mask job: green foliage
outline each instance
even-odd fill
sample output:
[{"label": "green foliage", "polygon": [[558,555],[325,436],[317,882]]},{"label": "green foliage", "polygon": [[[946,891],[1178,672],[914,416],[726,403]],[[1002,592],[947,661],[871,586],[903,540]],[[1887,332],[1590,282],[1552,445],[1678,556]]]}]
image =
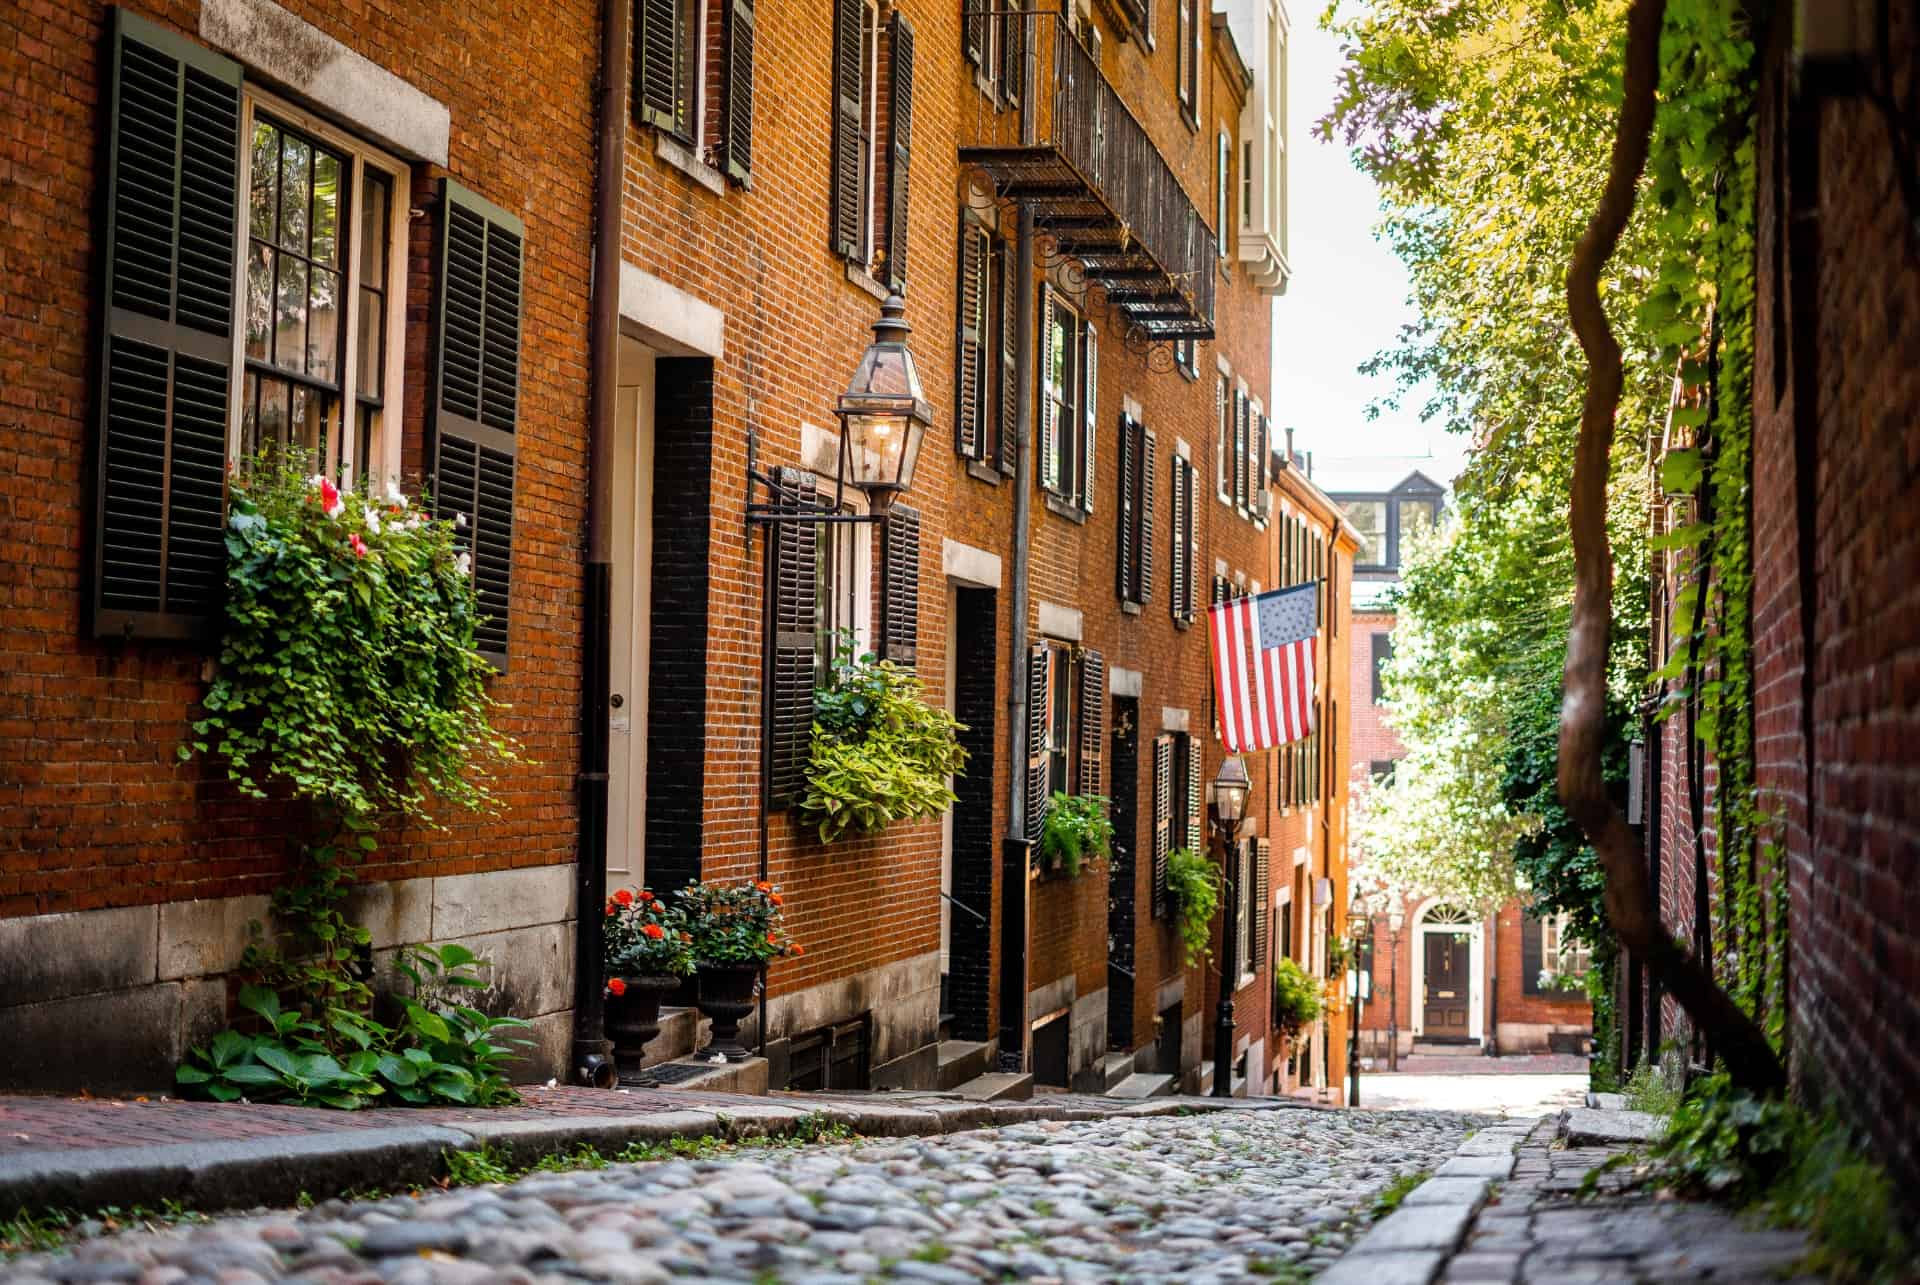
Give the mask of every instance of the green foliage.
[{"label": "green foliage", "polygon": [[1630,1109],[1663,1116],[1672,1116],[1680,1103],[1680,1093],[1670,1085],[1665,1074],[1658,1064],[1649,1059],[1640,1062],[1623,1087]]},{"label": "green foliage", "polygon": [[606,900],[603,945],[603,957],[607,977],[667,976],[685,977],[694,970],[693,938],[682,907],[673,906],[647,889],[633,890],[620,888]]},{"label": "green foliage", "polygon": [[1674,1113],[1666,1136],[1650,1150],[1654,1181],[1686,1194],[1710,1197],[1760,1209],[1774,1224],[1807,1227],[1819,1245],[1811,1266],[1833,1280],[1909,1280],[1916,1249],[1903,1230],[1893,1184],[1884,1168],[1866,1159],[1847,1127],[1833,1114],[1815,1115],[1790,1102],[1760,1099],[1732,1087],[1723,1073],[1702,1079]]},{"label": "green foliage", "polygon": [[1321,987],[1310,974],[1291,958],[1283,957],[1276,962],[1274,973],[1274,998],[1273,1021],[1275,1026],[1291,1038],[1298,1038],[1322,1013]]},{"label": "green foliage", "polygon": [[804,953],[800,945],[787,938],[783,920],[783,899],[776,885],[761,881],[734,886],[698,881],[675,891],[674,895],[684,928],[690,933],[692,953],[698,962],[765,964],[779,957]]},{"label": "green foliage", "polygon": [[470,1186],[507,1183],[516,1176],[506,1161],[491,1147],[484,1146],[476,1151],[442,1150],[442,1160],[447,1172],[448,1186]]},{"label": "green foliage", "polygon": [[1189,848],[1180,848],[1168,853],[1166,879],[1168,903],[1181,939],[1183,965],[1189,967],[1211,956],[1211,924],[1219,906],[1222,873],[1203,856]]},{"label": "green foliage", "polygon": [[847,640],[837,648],[830,684],[815,692],[815,719],[806,774],[807,790],[797,807],[803,822],[815,829],[822,843],[831,843],[849,830],[875,834],[897,821],[941,815],[956,801],[949,781],[964,770],[966,756],[957,739],[962,727],[950,714],[926,702],[916,673],[859,651]]},{"label": "green foliage", "polygon": [[486,985],[475,973],[482,963],[465,946],[453,944],[404,950],[396,966],[413,984],[413,995],[401,998],[400,1026],[391,1028],[365,1012],[337,1006],[320,1014],[283,1006],[279,993],[260,985],[243,986],[239,999],[264,1028],[257,1033],[224,1030],[207,1045],[193,1048],[175,1079],[187,1094],[222,1101],[286,1102],[351,1110],[389,1096],[407,1105],[501,1105],[519,1101],[504,1072],[509,1058],[532,1041],[515,1033],[528,1025],[512,1017],[493,1017],[435,994]]},{"label": "green foliage", "polygon": [[1383,1219],[1396,1210],[1409,1194],[1426,1180],[1431,1171],[1425,1169],[1398,1175],[1375,1198],[1372,1213],[1375,1220]]},{"label": "green foliage", "polygon": [[1053,792],[1039,838],[1039,852],[1043,865],[1050,869],[1063,870],[1071,877],[1078,877],[1087,861],[1105,859],[1111,852],[1113,828],[1107,813],[1108,800],[1102,795],[1069,795],[1063,792]]},{"label": "green foliage", "polygon": [[217,673],[181,758],[207,754],[224,764],[229,779],[244,793],[260,799],[279,789],[313,805],[321,816],[363,835],[382,816],[432,825],[431,799],[475,809],[491,801],[486,767],[516,758],[516,746],[489,725],[497,706],[485,689],[492,668],[475,650],[476,597],[455,524],[414,513],[397,490],[382,498],[301,476],[290,466],[264,457],[231,482],[224,630]]}]

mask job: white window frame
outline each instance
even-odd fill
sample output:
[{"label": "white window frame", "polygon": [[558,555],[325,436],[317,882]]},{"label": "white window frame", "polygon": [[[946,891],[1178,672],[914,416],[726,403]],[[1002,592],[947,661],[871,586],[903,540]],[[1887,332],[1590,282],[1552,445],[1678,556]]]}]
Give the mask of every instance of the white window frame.
[{"label": "white window frame", "polygon": [[862,198],[860,202],[859,263],[863,270],[871,269],[876,249],[877,215],[878,111],[880,97],[879,56],[881,37],[879,9],[876,0],[861,0],[861,60],[863,69],[861,151]]},{"label": "white window frame", "polygon": [[[410,168],[393,156],[276,95],[248,83],[243,86],[240,129],[242,142],[238,178],[241,206],[236,238],[232,382],[229,400],[228,457],[240,459],[245,376],[247,261],[250,252],[246,203],[251,192],[252,136],[260,110],[348,156],[351,160],[350,207],[340,215],[344,296],[340,412],[335,447],[326,463],[328,471],[355,481],[365,476],[376,488],[399,481],[405,408],[404,401],[408,245],[406,212],[411,209]],[[366,170],[371,167],[389,184],[391,193],[384,293],[387,317],[380,422],[364,462],[355,458],[358,433],[355,429],[358,376],[360,261],[357,233],[361,219]]]},{"label": "white window frame", "polygon": [[1216,375],[1216,422],[1214,427],[1216,472],[1216,499],[1230,507],[1233,502],[1232,493],[1231,466],[1233,451],[1233,425],[1234,387],[1230,373],[1223,365]]},{"label": "white window frame", "polygon": [[[853,633],[858,653],[873,651],[874,528],[862,523],[819,523],[820,557],[831,556],[829,593],[819,594],[815,610],[815,629],[825,635],[842,626],[833,607],[844,604],[848,614],[846,624]],[[841,513],[862,516],[868,511],[866,497],[850,493],[842,497]],[[835,604],[830,598],[840,598],[841,604]],[[844,575],[849,583],[838,583]]]}]

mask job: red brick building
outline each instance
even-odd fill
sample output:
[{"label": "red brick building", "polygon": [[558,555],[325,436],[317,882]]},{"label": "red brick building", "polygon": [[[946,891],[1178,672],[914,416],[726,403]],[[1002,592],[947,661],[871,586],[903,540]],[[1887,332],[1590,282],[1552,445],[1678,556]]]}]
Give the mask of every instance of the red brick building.
[{"label": "red brick building", "polygon": [[[1915,499],[1920,443],[1920,335],[1908,304],[1920,288],[1910,149],[1890,134],[1886,104],[1912,102],[1919,35],[1911,9],[1892,5],[1881,28],[1864,6],[1832,6],[1797,22],[1791,5],[1764,6],[1755,147],[1759,177],[1753,441],[1751,451],[1753,769],[1764,842],[1781,854],[1768,888],[1769,926],[1784,909],[1785,984],[1784,1047],[1798,1094],[1846,1114],[1875,1145],[1907,1188],[1920,1177],[1920,1011],[1916,1011],[1920,891],[1912,875],[1920,841],[1920,589],[1907,571],[1920,555]],[[1702,753],[1685,716],[1649,728],[1645,827],[1648,860],[1669,929],[1721,957],[1730,937],[1715,805],[1721,766]],[[1627,962],[1623,1029],[1630,1061],[1678,1038],[1695,1059],[1712,1052],[1689,1035],[1676,1006]],[[1654,660],[1675,647],[1669,602],[1691,569],[1667,554],[1654,580]],[[1684,501],[1656,496],[1656,531],[1684,517]],[[1770,927],[1767,939],[1739,938],[1735,953],[1778,950]]]},{"label": "red brick building", "polygon": [[[1583,1050],[1592,1016],[1584,988],[1587,949],[1564,936],[1562,923],[1528,915],[1519,897],[1486,917],[1428,896],[1402,905],[1397,930],[1391,915],[1375,917],[1374,998],[1363,1011],[1362,1046],[1379,1055],[1395,1037],[1403,1054],[1419,1042],[1478,1045],[1487,1054]],[[1349,776],[1359,789],[1389,777],[1405,750],[1383,707],[1382,667],[1392,656],[1395,614],[1385,593],[1398,581],[1405,538],[1437,521],[1445,507],[1445,486],[1420,468],[1432,461],[1384,459],[1324,462],[1319,477],[1362,537],[1355,564],[1354,641],[1347,673],[1354,721]]]},{"label": "red brick building", "polygon": [[[207,380],[226,402],[210,437],[215,461],[281,425],[327,426],[333,468],[468,495],[504,723],[529,751],[504,784],[502,814],[388,838],[359,901],[377,947],[458,938],[495,961],[493,1004],[535,1019],[540,1076],[578,1064],[574,914],[605,844],[605,886],[767,876],[781,883],[804,956],[775,965],[754,1027],[773,1085],[931,1085],[998,1063],[1046,1082],[1104,1088],[1135,1071],[1198,1078],[1218,984],[1178,960],[1160,870],[1171,847],[1204,842],[1204,788],[1214,772],[1204,596],[1320,578],[1330,676],[1347,569],[1334,511],[1271,450],[1268,311],[1285,284],[1285,8],[1260,0],[1214,16],[1195,0],[1017,14],[921,0],[634,4],[621,127],[595,135],[601,10],[549,6],[505,39],[468,11],[357,15],[270,0],[192,0],[118,10],[74,2],[0,20],[0,39],[31,71],[7,89],[13,133],[7,237],[47,267],[0,300],[11,420],[0,432],[10,564],[1,732],[0,1036],[40,1051],[5,1082],[70,1087],[83,1033],[107,1021],[130,1034],[95,1088],[159,1083],[182,1048],[220,1026],[246,928],[284,868],[285,817],[233,798],[173,754],[204,688],[219,576],[119,584],[95,569],[119,518],[113,345],[157,337],[114,296],[111,158],[149,141],[129,113],[152,91],[195,109],[213,85],[231,124],[150,145],[190,181],[213,155],[217,190],[168,195],[168,209],[237,214],[275,166],[345,166],[344,242],[252,220],[217,246],[167,245],[165,262],[211,261],[205,295],[238,303],[250,262],[337,274],[353,305],[309,342],[340,362],[317,374],[197,324],[189,272],[161,305],[176,363],[232,343]],[[970,762],[949,816],[823,846],[789,817],[822,667],[840,630],[916,671],[965,725]],[[1343,911],[1344,774],[1300,762],[1345,762],[1338,697],[1323,691],[1323,734],[1312,750],[1251,761],[1257,807],[1244,840],[1236,1051],[1249,1086],[1272,1082],[1267,956],[1325,942],[1307,906]],[[899,294],[932,423],[909,492],[879,525],[755,525],[751,504],[834,495],[837,403],[890,294]],[[1075,879],[1041,872],[1032,847],[1053,789],[1108,796],[1118,833],[1112,859]],[[615,352],[592,343],[595,174],[621,179]],[[466,270],[488,299],[473,382],[438,330],[459,313]],[[608,477],[591,470],[590,391],[598,370],[614,371]],[[606,487],[607,554],[587,525],[595,485]],[[1270,874],[1282,848],[1327,891]],[[218,541],[219,469],[198,511]],[[162,420],[178,441],[193,426],[178,404]],[[611,634],[593,632],[604,592]]]}]

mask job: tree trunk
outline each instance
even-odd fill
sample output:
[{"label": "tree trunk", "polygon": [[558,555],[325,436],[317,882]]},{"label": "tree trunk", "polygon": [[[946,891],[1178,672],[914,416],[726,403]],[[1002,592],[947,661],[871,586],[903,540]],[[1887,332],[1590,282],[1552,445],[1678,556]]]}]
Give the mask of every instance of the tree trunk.
[{"label": "tree trunk", "polygon": [[1665,0],[1634,0],[1629,12],[1622,103],[1603,195],[1574,251],[1566,279],[1570,321],[1589,362],[1569,505],[1576,578],[1559,738],[1558,786],[1561,800],[1597,852],[1606,877],[1605,904],[1613,928],[1718,1049],[1736,1086],[1773,1096],[1786,1088],[1785,1069],[1760,1028],[1720,987],[1705,964],[1682,951],[1661,922],[1648,881],[1640,839],[1606,794],[1602,768],[1613,571],[1605,524],[1610,455],[1623,380],[1622,355],[1599,298],[1599,277],[1632,214],[1654,119]]}]

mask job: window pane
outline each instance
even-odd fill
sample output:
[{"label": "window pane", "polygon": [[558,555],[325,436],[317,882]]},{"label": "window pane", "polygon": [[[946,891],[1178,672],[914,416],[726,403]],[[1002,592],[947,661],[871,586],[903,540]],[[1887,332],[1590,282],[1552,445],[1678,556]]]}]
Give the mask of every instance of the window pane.
[{"label": "window pane", "polygon": [[1355,565],[1378,566],[1386,564],[1386,501],[1350,501],[1342,507],[1362,537],[1360,546],[1355,556]]},{"label": "window pane", "polygon": [[330,393],[296,384],[292,390],[292,411],[289,428],[291,445],[305,453],[307,457],[317,463],[325,458],[329,442],[334,398]]},{"label": "window pane", "polygon": [[362,209],[359,233],[359,247],[361,283],[376,288],[384,288],[386,281],[386,264],[391,188],[387,180],[368,168],[362,198]]},{"label": "window pane", "polygon": [[311,147],[305,141],[289,136],[282,137],[279,244],[305,254],[308,249],[308,210],[311,193]]},{"label": "window pane", "polygon": [[357,391],[363,395],[377,398],[383,396],[384,362],[384,337],[385,315],[382,296],[377,292],[363,288],[359,292],[359,309],[357,340],[356,377]]},{"label": "window pane", "polygon": [[307,346],[307,371],[316,378],[332,382],[337,382],[341,335],[340,274],[321,267],[313,267],[311,272]]},{"label": "window pane", "polygon": [[342,191],[342,163],[338,157],[323,151],[315,154],[312,211],[312,257],[319,263],[332,265],[338,263],[339,210]]},{"label": "window pane", "polygon": [[304,369],[306,353],[308,272],[306,263],[284,255],[279,264],[274,352],[274,364],[286,369],[299,371]]},{"label": "window pane", "polygon": [[274,236],[279,148],[279,132],[267,122],[257,122],[254,129],[251,154],[251,192],[249,202],[249,222],[251,235],[269,240]]},{"label": "window pane", "polygon": [[1436,504],[1432,501],[1414,501],[1404,500],[1399,503],[1400,533],[1403,541],[1417,532],[1423,533],[1431,529],[1436,517]]},{"label": "window pane", "polygon": [[357,472],[363,476],[372,473],[371,451],[373,442],[378,435],[381,412],[379,408],[363,405],[358,408],[355,445],[355,461]]},{"label": "window pane", "polygon": [[242,418],[240,440],[240,450],[243,458],[250,457],[257,450],[258,438],[258,377],[250,372],[244,376],[241,404]]},{"label": "window pane", "polygon": [[269,348],[274,306],[274,263],[277,252],[265,245],[253,244],[249,255],[245,305],[246,357],[265,362],[271,357]]},{"label": "window pane", "polygon": [[260,378],[259,383],[259,408],[255,423],[255,439],[249,444],[249,453],[257,453],[261,448],[279,443],[286,439],[288,427],[288,399],[290,387],[285,381],[269,378]]}]

